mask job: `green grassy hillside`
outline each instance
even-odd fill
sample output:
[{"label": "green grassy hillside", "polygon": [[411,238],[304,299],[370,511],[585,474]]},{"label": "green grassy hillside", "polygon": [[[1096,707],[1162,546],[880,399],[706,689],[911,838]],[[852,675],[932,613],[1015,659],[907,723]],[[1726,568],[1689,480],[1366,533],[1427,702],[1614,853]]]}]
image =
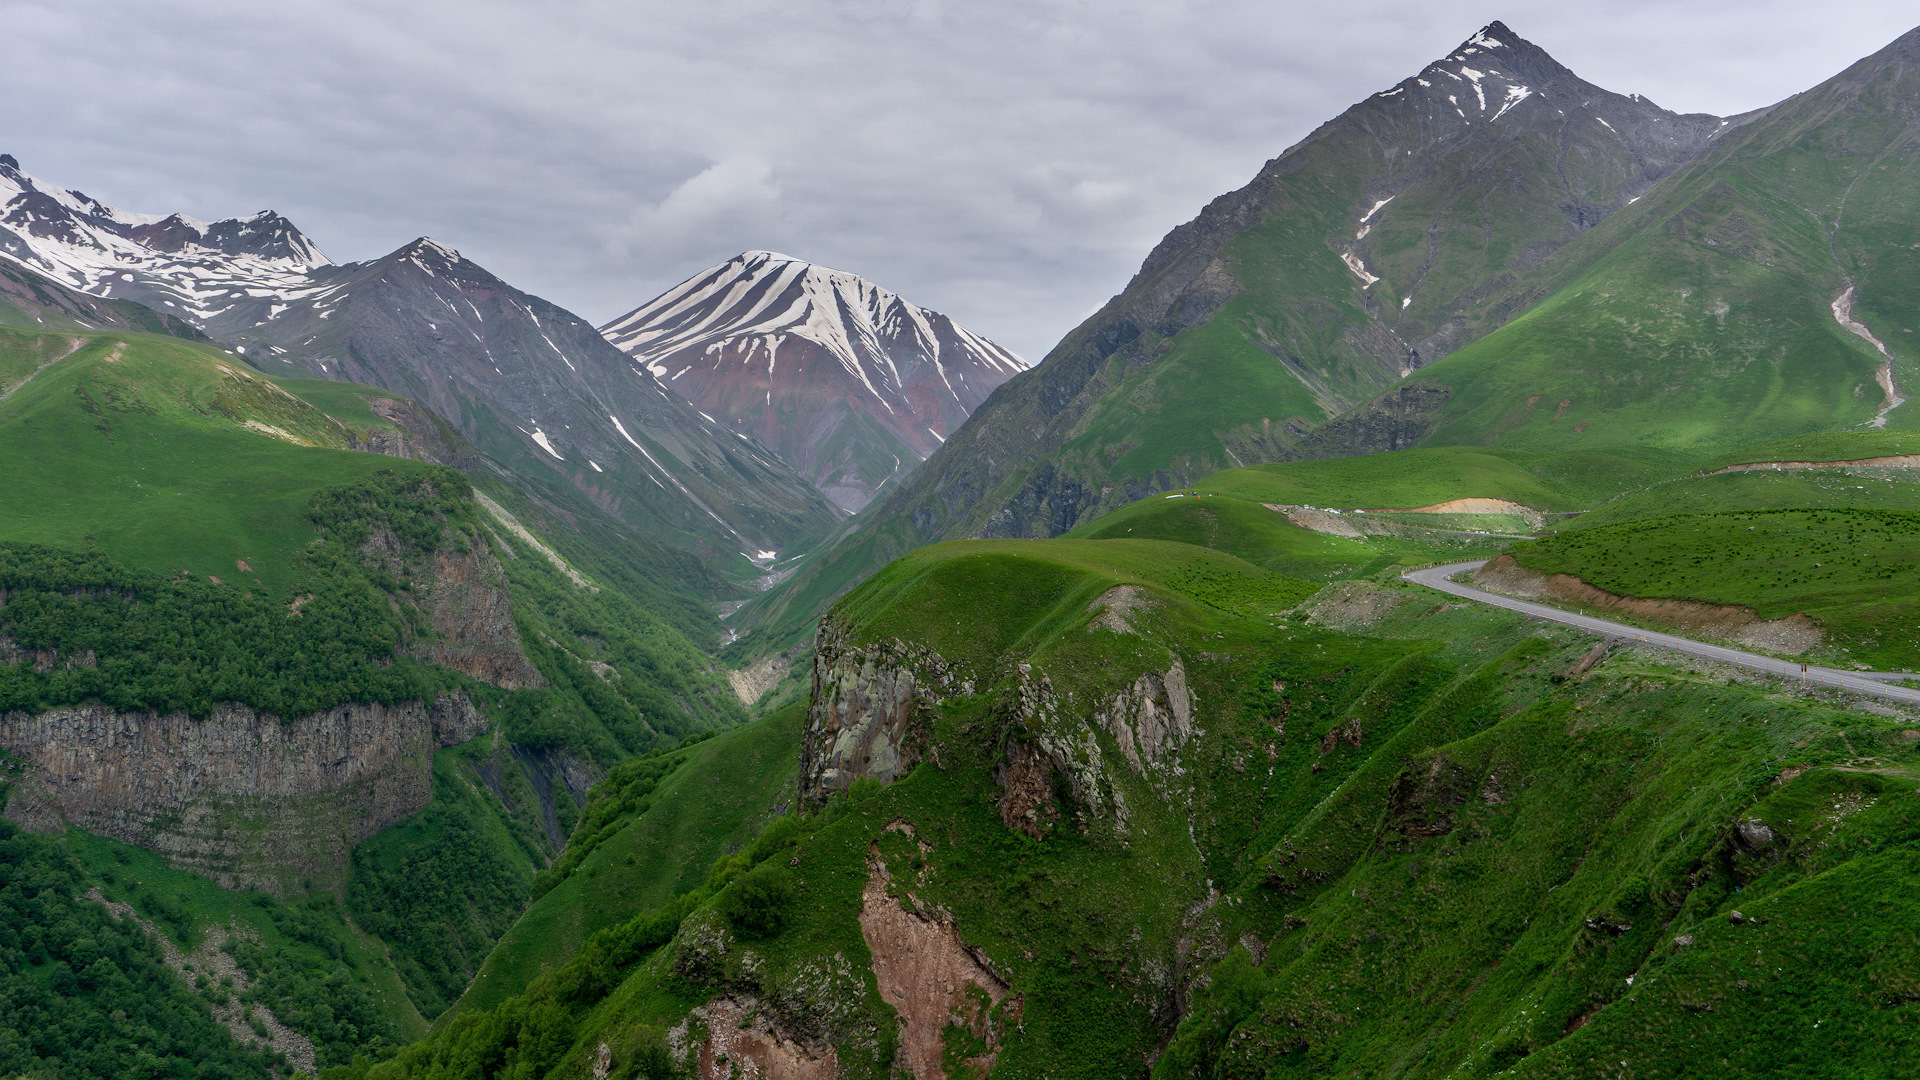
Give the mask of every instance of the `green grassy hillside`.
[{"label": "green grassy hillside", "polygon": [[1738,472],[1687,476],[1653,484],[1605,502],[1563,524],[1566,529],[1592,528],[1672,514],[1813,507],[1909,510],[1920,509],[1920,476],[1910,469],[1822,469]]},{"label": "green grassy hillside", "polygon": [[[216,350],[173,339],[139,335],[102,335],[89,338],[0,402],[0,538],[82,549],[92,544],[130,566],[163,574],[184,571],[278,594],[290,587],[294,558],[314,536],[306,502],[322,489],[347,485],[385,469],[421,475],[429,465],[348,451],[350,426]],[[38,334],[37,342],[71,340]]]},{"label": "green grassy hillside", "polygon": [[1920,635],[1914,632],[1920,609],[1920,513],[1848,508],[1751,511],[1650,518],[1617,525],[1572,530],[1507,549],[1521,565],[1547,573],[1569,574],[1616,595],[1690,600],[1752,608],[1762,620],[1804,614],[1820,622],[1829,636],[1818,654],[1839,666],[1866,664],[1883,671],[1920,668]]},{"label": "green grassy hillside", "polygon": [[1584,510],[1607,498],[1671,475],[1680,465],[1673,457],[1637,449],[1619,453],[1543,454],[1461,447],[1433,447],[1348,458],[1280,463],[1217,472],[1195,486],[1198,490],[1266,502],[1345,508],[1417,508],[1463,498],[1499,498],[1547,512]]},{"label": "green grassy hillside", "polygon": [[1223,551],[1267,570],[1305,579],[1318,579],[1350,571],[1392,550],[1427,551],[1428,546],[1379,538],[1336,537],[1295,526],[1278,513],[1254,501],[1208,496],[1150,497],[1066,533],[1068,539],[1141,539],[1170,541]]},{"label": "green grassy hillside", "polygon": [[[1347,584],[1365,597],[1337,634],[1211,602],[1190,583],[1205,572],[1251,580],[1243,562],[1165,541],[1075,541],[951,543],[914,554],[852,593],[833,612],[852,646],[899,637],[934,650],[975,684],[928,715],[937,756],[887,788],[866,780],[816,813],[788,817],[680,897],[608,929],[492,1010],[467,1012],[372,1076],[440,1077],[495,1070],[560,1077],[669,1075],[673,1028],[694,1045],[714,1031],[688,1011],[707,1002],[737,1002],[740,1030],[769,1031],[834,1058],[848,1076],[889,1076],[929,1029],[951,1076],[988,1051],[1001,1076],[1593,1076],[1638,1075],[1893,1075],[1920,1062],[1909,993],[1920,963],[1898,943],[1920,931],[1920,910],[1903,883],[1920,863],[1920,759],[1906,718],[1849,709],[1843,701],[1628,649],[1594,662],[1592,639],[1392,582]],[[895,905],[933,926],[946,919],[1016,996],[909,1020],[884,998],[876,972],[904,959],[866,926]],[[1193,700],[1193,734],[1131,767],[1104,702],[1179,657]],[[1045,778],[1030,835],[1003,818],[1013,762],[1040,760]],[[1087,604],[1115,582],[1145,594],[1116,633]]]},{"label": "green grassy hillside", "polygon": [[[1242,501],[1346,509],[1413,509],[1464,498],[1501,499],[1549,513],[1582,511],[1687,473],[1692,463],[1684,456],[1649,448],[1623,448],[1606,452],[1540,453],[1489,448],[1438,446],[1345,458],[1282,462],[1218,471],[1185,490]],[[1253,508],[1217,506],[1206,512],[1156,493],[1076,526],[1067,535],[1088,538],[1140,537],[1166,539],[1218,548],[1275,571],[1317,578],[1365,564],[1382,555],[1434,549],[1433,539],[1405,544],[1377,536],[1360,542],[1315,535],[1275,523]],[[792,581],[752,600],[737,619],[757,626],[752,634],[728,653],[741,659],[792,646],[811,632],[814,617],[876,568],[915,549],[914,529],[905,520],[854,522],[847,533],[802,564]],[[1410,525],[1507,532],[1517,523],[1401,518]]]},{"label": "green grassy hillside", "polygon": [[675,752],[621,766],[593,794],[561,860],[537,882],[535,900],[504,935],[458,1003],[458,1011],[489,1009],[522,992],[540,972],[558,968],[576,954],[591,935],[622,923],[701,885],[713,863],[755,837],[770,819],[792,806],[804,707],[790,707],[763,720]]},{"label": "green grassy hillside", "polygon": [[0,1039],[0,1069],[16,1075],[206,1075],[264,1080],[275,1074],[276,1056],[253,1045],[242,1045],[212,1016],[209,999],[226,992],[214,985],[201,992],[165,965],[159,947],[147,933],[117,918],[85,894],[95,879],[59,838],[18,834],[12,822],[0,821],[0,932],[7,946],[0,954],[0,993],[8,1005]]},{"label": "green grassy hillside", "polygon": [[[467,478],[437,465],[348,450],[407,434],[368,401],[389,396],[362,386],[264,377],[210,344],[135,332],[92,333],[63,323],[58,333],[0,333],[0,574],[8,596],[0,631],[14,645],[95,661],[38,672],[26,664],[0,665],[0,707],[31,710],[72,701],[204,713],[221,701],[241,701],[291,717],[346,700],[399,701],[462,685],[494,722],[498,735],[437,756],[432,802],[424,813],[360,845],[342,892],[300,894],[373,934],[388,991],[375,998],[390,1045],[456,999],[515,918],[579,814],[586,783],[626,758],[739,723],[745,716],[716,666],[696,644],[718,634],[701,592],[714,581],[691,557],[664,551],[577,512],[572,530],[549,530],[569,509],[530,501],[499,471],[474,466],[495,499],[548,536],[580,582],[468,497]],[[406,616],[407,584],[357,554],[372,529],[393,532],[415,556],[443,543],[490,546],[504,567],[520,636],[546,687],[503,692],[394,654],[420,631]],[[226,918],[209,899],[183,908],[187,928]],[[377,1049],[372,1027],[348,1049]],[[297,620],[286,613],[294,595],[306,597]]]},{"label": "green grassy hillside", "polygon": [[[1871,423],[1892,403],[1876,379],[1886,360],[1876,346],[1839,324],[1835,304],[1846,295],[1854,315],[1891,353],[1894,379],[1903,385],[1920,373],[1915,366],[1915,190],[1906,173],[1907,116],[1920,89],[1920,40],[1912,34],[1721,139],[1713,148],[1557,257],[1537,278],[1558,286],[1552,295],[1503,328],[1411,377],[1450,391],[1426,444],[1489,444],[1544,451],[1643,445],[1707,455],[1765,438],[1820,434]],[[1894,428],[1911,428],[1910,409],[1896,409],[1884,419]]]}]

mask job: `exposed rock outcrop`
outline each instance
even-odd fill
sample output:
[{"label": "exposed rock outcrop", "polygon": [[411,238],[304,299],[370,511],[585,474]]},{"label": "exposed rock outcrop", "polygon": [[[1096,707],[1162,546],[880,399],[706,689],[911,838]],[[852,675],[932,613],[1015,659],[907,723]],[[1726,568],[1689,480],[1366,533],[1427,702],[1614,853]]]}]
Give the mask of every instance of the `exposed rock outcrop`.
[{"label": "exposed rock outcrop", "polygon": [[709,1002],[702,1011],[708,1035],[698,1049],[696,1064],[698,1080],[837,1080],[841,1075],[836,1048],[830,1044],[812,1044],[791,1038],[778,1026],[763,1002],[750,996],[725,996]]},{"label": "exposed rock outcrop", "polygon": [[952,665],[925,646],[908,644],[897,639],[858,646],[849,645],[847,631],[830,617],[822,618],[816,638],[809,717],[801,751],[800,796],[817,805],[863,776],[889,782],[906,774],[928,754],[929,710],[950,695],[972,693],[972,681],[961,681]]},{"label": "exposed rock outcrop", "polygon": [[1412,448],[1438,424],[1441,410],[1452,394],[1448,387],[1431,382],[1415,382],[1396,387],[1315,429],[1303,439],[1296,456],[1305,459],[1315,459],[1354,456]]},{"label": "exposed rock outcrop", "polygon": [[394,574],[411,578],[410,598],[431,630],[429,635],[411,635],[401,649],[408,656],[460,672],[481,681],[508,689],[544,686],[545,680],[527,658],[513,617],[506,575],[488,543],[460,537],[450,526],[430,556],[408,548],[388,528],[377,529],[361,547],[361,556]]},{"label": "exposed rock outcrop", "polygon": [[1442,754],[1434,754],[1427,761],[1411,763],[1397,778],[1389,798],[1389,809],[1395,830],[1412,839],[1423,839],[1445,835],[1452,830],[1456,808],[1466,804],[1477,779],[1465,768]]},{"label": "exposed rock outcrop", "polygon": [[1096,720],[1111,734],[1135,772],[1144,775],[1150,770],[1168,769],[1179,772],[1171,757],[1193,735],[1192,698],[1187,686],[1184,665],[1177,655],[1164,675],[1150,673],[1139,676],[1130,687],[1115,696],[1096,715]]},{"label": "exposed rock outcrop", "polygon": [[719,990],[707,1004],[696,1008],[666,1036],[669,1047],[682,1066],[703,1080],[736,1080],[754,1076],[770,1080],[820,1080],[839,1076],[839,1054],[866,1055],[878,1049],[877,1031],[862,1004],[866,994],[864,979],[844,953],[809,958],[796,964],[776,964],[735,937],[726,919],[712,911],[695,913],[682,924],[670,962],[673,975]]},{"label": "exposed rock outcrop", "polygon": [[395,430],[376,429],[358,433],[349,447],[354,450],[407,459],[428,461],[469,472],[484,467],[484,459],[469,443],[430,410],[408,399],[369,395],[365,397],[370,411],[395,425]]},{"label": "exposed rock outcrop", "polygon": [[[1164,793],[1168,783],[1186,775],[1176,756],[1194,733],[1194,700],[1181,659],[1174,655],[1166,672],[1145,672],[1076,712],[1056,695],[1049,675],[1018,663],[995,711],[1005,739],[996,778],[1001,790],[998,809],[1006,826],[1037,838],[1065,818],[1085,832],[1104,820],[1124,838],[1131,821],[1125,795],[1112,781],[1098,732],[1109,733],[1134,774]],[[975,680],[929,649],[895,639],[850,646],[848,630],[830,616],[822,620],[816,642],[810,712],[801,752],[800,797],[817,806],[864,776],[891,783],[936,752],[931,740],[932,709],[948,698],[975,693]],[[1091,606],[1104,608],[1089,625],[1103,632],[1133,632],[1125,614],[1144,603],[1121,604],[1112,589]]]},{"label": "exposed rock outcrop", "polygon": [[59,831],[72,826],[152,849],[178,867],[200,873],[227,887],[285,892],[299,878],[343,873],[351,846],[425,807],[431,796],[431,756],[436,749],[466,741],[486,731],[486,722],[463,693],[453,693],[428,704],[350,704],[286,721],[241,705],[222,705],[207,719],[194,720],[185,713],[118,712],[101,705],[62,707],[35,714],[13,711],[0,716],[0,748],[33,766],[7,799],[6,816],[30,831]]},{"label": "exposed rock outcrop", "polygon": [[422,607],[436,636],[409,648],[419,659],[460,672],[487,683],[509,689],[544,686],[546,682],[526,657],[513,616],[505,575],[487,544],[476,543],[463,552],[443,544],[433,555]]},{"label": "exposed rock outcrop", "polygon": [[[1125,795],[1110,773],[1096,730],[1109,733],[1134,774],[1165,795],[1169,781],[1186,775],[1177,760],[1178,751],[1194,735],[1193,696],[1187,686],[1184,663],[1175,655],[1166,673],[1143,673],[1112,696],[1098,699],[1090,715],[1075,718],[1063,706],[1048,677],[1022,664],[1007,709],[1007,746],[996,778],[1002,790],[999,805],[1001,818],[1008,827],[1037,838],[1065,815],[1084,833],[1104,821],[1122,838],[1129,834],[1131,817]],[[1056,775],[1070,806],[1062,807],[1056,797]]]}]

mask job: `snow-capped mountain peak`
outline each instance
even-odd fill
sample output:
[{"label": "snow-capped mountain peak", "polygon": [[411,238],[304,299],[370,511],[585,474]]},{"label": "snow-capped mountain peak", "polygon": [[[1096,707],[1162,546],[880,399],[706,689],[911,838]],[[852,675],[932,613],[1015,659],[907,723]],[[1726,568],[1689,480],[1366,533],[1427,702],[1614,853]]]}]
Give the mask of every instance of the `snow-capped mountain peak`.
[{"label": "snow-capped mountain peak", "polygon": [[724,340],[743,356],[757,352],[768,365],[776,364],[778,348],[789,337],[810,341],[830,351],[845,370],[884,402],[903,386],[901,372],[888,353],[906,338],[938,367],[943,349],[959,343],[971,351],[969,360],[1008,377],[1029,366],[1015,354],[954,324],[944,316],[919,307],[854,274],[770,251],[750,251],[696,275],[602,329],[611,342],[642,361],[657,376],[671,376],[667,358],[698,344],[706,354],[717,354]]},{"label": "snow-capped mountain peak", "polygon": [[[885,479],[922,461],[1001,383],[1029,367],[1018,355],[857,275],[775,252],[755,250],[696,274],[648,303],[602,327],[602,333],[670,392],[737,429],[754,431],[846,509],[862,505]],[[891,431],[894,439],[852,450],[830,434],[857,412]]]},{"label": "snow-capped mountain peak", "polygon": [[79,191],[44,185],[22,171],[13,156],[0,154],[0,254],[65,284],[95,295],[129,298],[203,324],[237,301],[306,287],[310,270],[333,264],[323,251],[282,216],[271,211],[208,223],[178,213],[162,216],[121,211]]}]

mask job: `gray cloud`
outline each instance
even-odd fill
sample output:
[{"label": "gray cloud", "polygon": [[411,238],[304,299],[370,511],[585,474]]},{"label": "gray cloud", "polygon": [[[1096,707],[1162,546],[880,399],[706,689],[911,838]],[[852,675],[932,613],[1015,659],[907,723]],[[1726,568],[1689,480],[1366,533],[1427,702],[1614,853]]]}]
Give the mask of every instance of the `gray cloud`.
[{"label": "gray cloud", "polygon": [[602,322],[702,267],[748,248],[772,248],[863,274],[1035,358],[1122,285],[1158,238],[1324,120],[1436,58],[1496,17],[1592,81],[1685,111],[1738,112],[1768,104],[1819,81],[1910,28],[1913,10],[1895,2],[1519,2],[1501,6],[1362,0],[1341,3],[805,0],[711,0],[707,3],[303,2],[0,0],[0,145],[33,174],[130,209],[217,218],[270,207],[287,214],[338,260],[376,257],[423,233],[456,247],[516,284]]}]

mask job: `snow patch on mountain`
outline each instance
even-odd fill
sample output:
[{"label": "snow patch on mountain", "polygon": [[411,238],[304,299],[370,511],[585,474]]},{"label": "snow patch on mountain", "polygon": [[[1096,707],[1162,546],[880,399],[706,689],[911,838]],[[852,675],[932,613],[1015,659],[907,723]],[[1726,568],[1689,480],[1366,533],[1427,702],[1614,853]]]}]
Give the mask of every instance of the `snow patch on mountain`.
[{"label": "snow patch on mountain", "polygon": [[[723,428],[752,430],[846,510],[861,506],[904,455],[907,469],[934,452],[994,388],[1030,366],[1012,351],[855,274],[758,249],[704,270],[601,328],[601,334],[655,380]],[[892,434],[882,437],[858,413]]]},{"label": "snow patch on mountain", "polygon": [[1008,377],[1030,366],[1014,353],[855,275],[768,251],[751,251],[696,275],[601,329],[606,338],[660,376],[665,367],[653,359],[695,348],[718,363],[749,364],[762,352],[769,377],[775,374],[780,346],[792,337],[821,345],[878,401],[892,411],[903,381],[890,353],[906,337],[944,373],[941,351],[961,347],[968,361]]},{"label": "snow patch on mountain", "polygon": [[207,223],[181,214],[160,216],[123,211],[79,192],[45,185],[22,171],[14,157],[0,154],[0,255],[74,288],[94,295],[127,298],[178,312],[202,324],[238,302],[270,296],[284,304],[315,297],[320,291],[310,271],[333,264],[323,251],[288,221],[272,211]]}]

